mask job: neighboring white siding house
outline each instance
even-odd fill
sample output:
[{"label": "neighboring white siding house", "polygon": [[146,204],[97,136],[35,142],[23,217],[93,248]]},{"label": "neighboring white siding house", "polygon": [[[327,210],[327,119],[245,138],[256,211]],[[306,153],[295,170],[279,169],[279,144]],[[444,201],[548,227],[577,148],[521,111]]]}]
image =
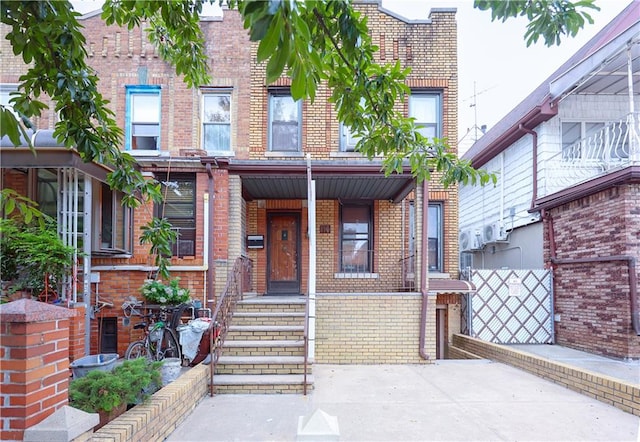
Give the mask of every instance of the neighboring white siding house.
[{"label": "neighboring white siding house", "polygon": [[545,268],[542,216],[542,205],[574,187],[622,168],[637,166],[640,155],[638,141],[640,114],[640,40],[639,3],[635,1],[472,146],[463,158],[471,160],[474,167],[483,168],[497,175],[497,186],[460,186],[459,220],[461,267],[484,268]]}]

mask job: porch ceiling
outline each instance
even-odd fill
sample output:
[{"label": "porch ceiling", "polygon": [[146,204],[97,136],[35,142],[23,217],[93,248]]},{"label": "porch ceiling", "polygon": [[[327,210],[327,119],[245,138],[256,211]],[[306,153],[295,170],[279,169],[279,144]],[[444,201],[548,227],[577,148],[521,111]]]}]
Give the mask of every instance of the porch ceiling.
[{"label": "porch ceiling", "polygon": [[[311,163],[311,174],[316,183],[316,199],[365,200],[387,200],[398,202],[407,196],[415,186],[415,181],[408,168],[401,174],[393,174],[387,177],[382,173],[380,162],[359,161],[316,161]],[[254,161],[230,160],[228,173],[240,176],[242,180],[243,194],[246,200],[267,199],[307,199],[307,165],[305,160],[289,161]]]}]

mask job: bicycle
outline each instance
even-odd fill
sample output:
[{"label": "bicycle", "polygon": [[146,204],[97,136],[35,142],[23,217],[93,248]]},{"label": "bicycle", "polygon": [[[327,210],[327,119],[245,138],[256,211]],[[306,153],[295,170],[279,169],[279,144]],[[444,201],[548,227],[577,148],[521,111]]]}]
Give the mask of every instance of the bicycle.
[{"label": "bicycle", "polygon": [[182,354],[180,345],[175,333],[167,324],[165,319],[167,311],[163,309],[160,313],[151,313],[141,316],[148,319],[135,325],[133,329],[140,329],[144,330],[145,335],[143,339],[131,343],[128,347],[124,355],[125,359],[133,359],[143,357],[153,361],[160,361],[166,358],[176,358],[182,361]]}]

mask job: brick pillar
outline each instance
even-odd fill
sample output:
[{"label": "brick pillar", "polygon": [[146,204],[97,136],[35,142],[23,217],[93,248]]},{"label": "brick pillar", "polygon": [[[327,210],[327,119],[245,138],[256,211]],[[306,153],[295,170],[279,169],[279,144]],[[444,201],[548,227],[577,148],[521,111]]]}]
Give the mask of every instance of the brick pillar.
[{"label": "brick pillar", "polygon": [[71,362],[82,357],[86,356],[85,351],[85,313],[86,307],[82,304],[76,304],[73,308],[76,313],[75,317],[71,317],[69,320],[69,359]]},{"label": "brick pillar", "polygon": [[0,376],[0,440],[22,440],[25,429],[40,422],[68,402],[69,366],[69,319],[77,314],[72,310],[27,299],[21,299],[0,306],[0,357],[2,369]]}]

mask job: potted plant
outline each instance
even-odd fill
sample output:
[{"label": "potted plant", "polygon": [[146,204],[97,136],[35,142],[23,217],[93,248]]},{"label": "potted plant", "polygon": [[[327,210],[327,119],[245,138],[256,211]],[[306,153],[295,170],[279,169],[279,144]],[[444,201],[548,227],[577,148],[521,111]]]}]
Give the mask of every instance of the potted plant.
[{"label": "potted plant", "polygon": [[57,294],[62,283],[63,278],[72,268],[75,252],[74,248],[66,246],[58,235],[54,221],[48,218],[42,223],[36,223],[32,224],[22,223],[10,218],[0,220],[0,251],[2,258],[0,262],[0,278],[3,282],[3,293],[10,296],[21,291],[44,300],[53,300],[57,298]]},{"label": "potted plant", "polygon": [[178,305],[186,302],[190,300],[190,293],[188,289],[179,287],[179,278],[173,278],[167,284],[157,279],[150,279],[146,280],[141,288],[141,292],[148,303],[162,305]]},{"label": "potted plant", "polygon": [[162,362],[151,362],[143,358],[125,361],[112,371],[95,370],[88,372],[85,376],[71,381],[69,388],[69,404],[73,407],[91,413],[99,413],[100,419],[99,428],[122,413],[127,410],[127,405],[140,403],[157,390],[161,384],[160,367]]}]

